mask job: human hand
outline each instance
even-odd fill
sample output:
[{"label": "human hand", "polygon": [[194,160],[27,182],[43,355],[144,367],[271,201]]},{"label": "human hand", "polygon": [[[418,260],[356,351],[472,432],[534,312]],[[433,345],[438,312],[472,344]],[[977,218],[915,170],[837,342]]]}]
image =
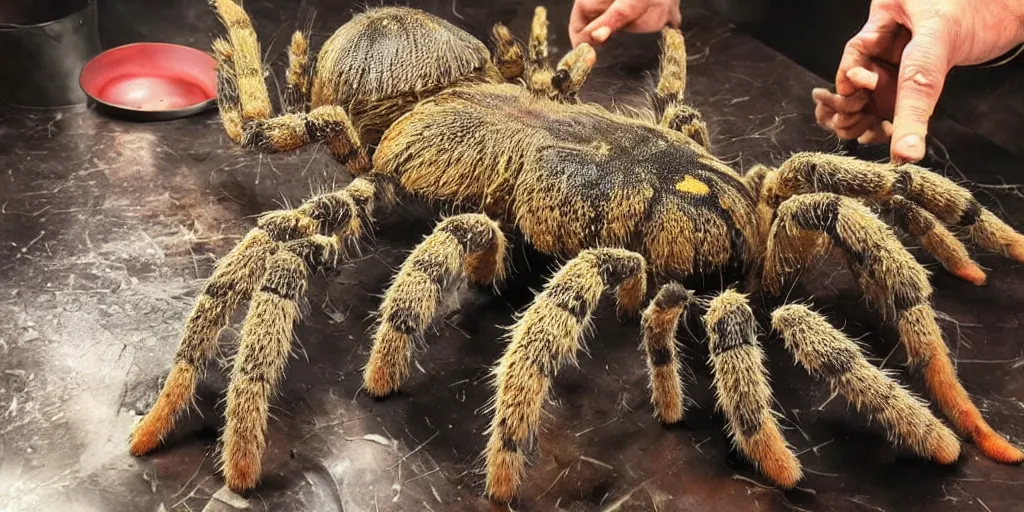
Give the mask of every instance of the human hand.
[{"label": "human hand", "polygon": [[648,33],[660,31],[667,25],[678,28],[681,23],[680,0],[575,0],[570,20],[569,32],[572,45],[576,47],[584,42],[593,45],[603,44],[614,32],[623,31],[637,33]]},{"label": "human hand", "polygon": [[987,0],[983,2],[968,0],[872,0],[868,22],[847,44],[835,78],[836,92],[816,88],[812,93],[816,106],[816,121],[843,138],[868,143],[892,140],[891,159],[896,162],[916,162],[924,157],[928,122],[934,111],[948,73],[954,66],[979,64],[1002,55],[1024,40],[1024,0]]}]

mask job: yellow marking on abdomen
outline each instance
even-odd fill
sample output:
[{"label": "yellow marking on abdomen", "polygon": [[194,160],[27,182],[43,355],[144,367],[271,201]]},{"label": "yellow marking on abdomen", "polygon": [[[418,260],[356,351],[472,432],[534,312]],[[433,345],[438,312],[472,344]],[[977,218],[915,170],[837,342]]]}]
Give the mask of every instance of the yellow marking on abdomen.
[{"label": "yellow marking on abdomen", "polygon": [[687,174],[684,179],[676,184],[676,189],[680,192],[701,196],[708,194],[711,191],[707,184]]}]

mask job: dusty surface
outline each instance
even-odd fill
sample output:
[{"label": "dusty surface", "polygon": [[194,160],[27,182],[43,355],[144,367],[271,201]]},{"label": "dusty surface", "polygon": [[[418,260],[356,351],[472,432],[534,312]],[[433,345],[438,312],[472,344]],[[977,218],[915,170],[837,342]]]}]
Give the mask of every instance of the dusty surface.
[{"label": "dusty surface", "polygon": [[[222,422],[223,373],[214,369],[203,385],[196,410],[164,447],[146,458],[131,458],[126,439],[136,416],[150,407],[171,361],[191,301],[216,258],[228,251],[262,211],[301,201],[313,189],[347,183],[348,175],[320,150],[261,157],[232,148],[213,113],[164,124],[133,124],[107,119],[86,108],[54,113],[0,110],[0,500],[4,511],[231,510],[216,468],[216,436]],[[1024,498],[1024,469],[989,463],[969,444],[959,465],[945,470],[892,449],[881,432],[805,375],[772,337],[765,339],[782,423],[809,474],[799,490],[785,494],[766,487],[758,474],[729,451],[721,419],[714,411],[704,344],[681,333],[692,374],[687,377],[688,413],[685,425],[667,428],[653,420],[636,324],[619,324],[605,304],[580,369],[562,371],[518,510],[625,511],[738,510],[1013,510]],[[298,331],[299,344],[273,410],[263,483],[243,505],[261,511],[501,510],[482,499],[481,459],[489,367],[502,351],[502,330],[548,274],[551,263],[517,251],[520,273],[501,296],[468,291],[461,308],[441,324],[400,395],[377,402],[358,391],[373,313],[390,276],[408,249],[432,227],[428,212],[411,205],[380,221],[375,244],[331,279],[312,285],[309,314]],[[820,81],[779,55],[700,12],[690,11],[684,27],[691,53],[689,96],[710,121],[716,151],[744,170],[757,161],[776,163],[797,149],[838,150],[838,143],[814,126],[809,91]],[[1018,334],[1024,305],[1024,269],[996,257],[978,257],[990,270],[990,286],[978,289],[936,270],[933,281],[946,335],[958,358],[961,377],[995,428],[1019,442],[1024,441],[1024,360]],[[205,47],[218,27],[203,3],[174,1],[154,7],[105,7],[102,21],[107,45],[145,38]],[[585,91],[589,101],[638,105],[656,67],[656,37],[626,37],[600,53],[599,67]],[[1017,179],[1022,162],[952,123],[938,121],[933,166],[951,177],[990,184]],[[854,335],[866,334],[877,363],[898,369],[904,357],[889,335],[865,309],[847,273],[827,272],[807,280],[814,301]],[[302,3],[301,8],[251,0],[247,3],[268,54],[281,63],[281,48],[299,18],[314,12],[317,42],[351,15],[348,3]],[[528,26],[533,4],[472,8],[446,2],[412,2],[484,36],[492,22],[506,21],[521,35]],[[1024,227],[1023,202],[1011,187],[979,188],[979,197],[1019,228]],[[551,10],[554,54],[568,49],[564,29],[569,1]],[[227,331],[222,346],[226,358],[236,334]]]}]

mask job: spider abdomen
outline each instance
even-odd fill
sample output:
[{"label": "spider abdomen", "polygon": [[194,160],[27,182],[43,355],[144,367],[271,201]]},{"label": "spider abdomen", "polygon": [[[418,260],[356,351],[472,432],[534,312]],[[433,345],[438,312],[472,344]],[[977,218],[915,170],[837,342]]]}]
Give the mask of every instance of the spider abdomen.
[{"label": "spider abdomen", "polygon": [[723,173],[691,147],[670,142],[658,150],[627,151],[606,153],[598,149],[554,145],[543,148],[518,179],[514,199],[516,224],[536,247],[543,252],[571,257],[582,250],[595,247],[621,247],[643,254],[654,271],[679,279],[746,267],[754,256],[759,237],[753,200],[742,183],[732,175]]}]

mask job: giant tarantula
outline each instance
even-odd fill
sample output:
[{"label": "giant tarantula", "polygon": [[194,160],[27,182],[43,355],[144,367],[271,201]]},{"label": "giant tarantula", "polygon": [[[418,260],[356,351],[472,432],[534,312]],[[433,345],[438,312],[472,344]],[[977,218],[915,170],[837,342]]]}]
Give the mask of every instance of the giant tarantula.
[{"label": "giant tarantula", "polygon": [[[797,153],[777,168],[757,167],[742,176],[709,152],[707,129],[699,113],[685,104],[686,54],[680,31],[664,29],[658,83],[647,115],[631,115],[580,102],[577,95],[595,60],[595,50],[582,44],[553,67],[548,59],[545,9],[537,8],[526,50],[501,23],[493,28],[494,54],[480,41],[436,16],[404,7],[372,8],[340,27],[312,60],[304,33],[292,37],[284,114],[273,118],[256,36],[248,15],[232,0],[211,2],[229,35],[212,43],[219,74],[219,103],[223,126],[232,141],[256,151],[286,151],[321,142],[357,176],[345,188],[311,198],[296,209],[268,212],[241,242],[217,264],[186,323],[181,344],[159,398],[131,434],[131,453],[142,456],[156,448],[189,402],[229,315],[245,300],[250,302],[228,391],[221,466],[228,486],[239,493],[253,488],[260,478],[270,396],[283,373],[310,274],[337,268],[349,243],[368,230],[375,212],[394,203],[399,193],[461,207],[466,213],[446,217],[407,258],[384,297],[364,378],[365,390],[377,397],[395,392],[409,373],[414,341],[423,335],[445,297],[466,280],[478,285],[497,285],[505,273],[506,229],[514,230],[540,251],[565,263],[510,330],[510,342],[496,367],[496,395],[486,451],[486,494],[499,501],[514,498],[550,384],[559,368],[577,357],[589,319],[605,289],[614,289],[619,314],[639,313],[651,382],[653,408],[664,423],[681,421],[683,392],[674,334],[682,313],[690,304],[702,306],[718,403],[737,448],[780,488],[794,487],[803,474],[771,411],[772,397],[748,292],[778,296],[803,271],[835,250],[844,257],[870,304],[895,325],[913,365],[924,374],[928,391],[955,428],[975,442],[986,456],[1004,463],[1021,463],[1024,454],[988,426],[957,379],[931,305],[928,274],[875,212],[883,209],[949,271],[977,285],[986,277],[950,229],[961,231],[978,247],[1024,262],[1024,238],[951,181],[916,165],[887,165],[820,153]],[[960,455],[960,441],[919,399],[867,361],[857,345],[810,308],[789,304],[774,310],[770,322],[799,363],[889,429],[895,439],[940,464],[952,464]],[[703,305],[681,284],[692,277],[730,274],[743,276]]]}]

